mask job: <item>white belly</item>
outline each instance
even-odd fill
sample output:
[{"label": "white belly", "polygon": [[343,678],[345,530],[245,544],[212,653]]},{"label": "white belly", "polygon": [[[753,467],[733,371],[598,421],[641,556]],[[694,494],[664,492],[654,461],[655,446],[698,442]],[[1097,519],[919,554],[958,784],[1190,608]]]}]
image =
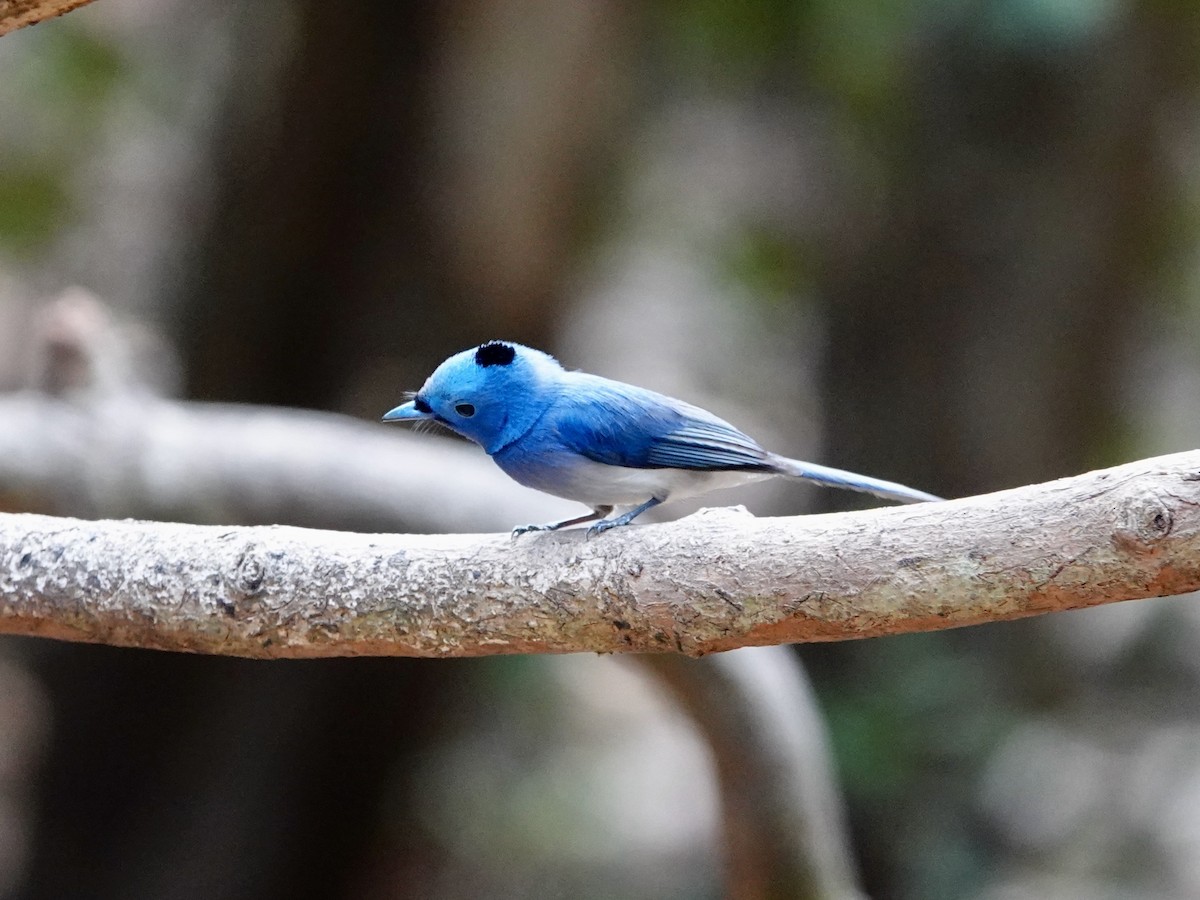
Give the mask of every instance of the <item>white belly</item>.
[{"label": "white belly", "polygon": [[546,492],[593,506],[628,506],[640,504],[652,498],[666,501],[701,495],[713,490],[741,485],[771,477],[773,473],[757,471],[706,471],[682,469],[648,469],[613,466],[581,458],[567,470],[557,470],[550,483],[528,484]]}]

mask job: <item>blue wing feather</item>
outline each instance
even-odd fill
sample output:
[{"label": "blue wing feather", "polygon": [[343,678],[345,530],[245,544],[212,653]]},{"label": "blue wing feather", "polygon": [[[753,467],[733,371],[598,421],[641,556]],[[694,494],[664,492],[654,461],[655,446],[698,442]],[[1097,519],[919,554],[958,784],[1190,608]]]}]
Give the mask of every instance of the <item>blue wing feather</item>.
[{"label": "blue wing feather", "polygon": [[554,430],[564,446],[596,462],[634,468],[674,468],[700,470],[773,469],[767,454],[755,441],[728,423],[703,410],[648,390],[582,373],[572,373],[571,384],[549,411],[545,425]]}]

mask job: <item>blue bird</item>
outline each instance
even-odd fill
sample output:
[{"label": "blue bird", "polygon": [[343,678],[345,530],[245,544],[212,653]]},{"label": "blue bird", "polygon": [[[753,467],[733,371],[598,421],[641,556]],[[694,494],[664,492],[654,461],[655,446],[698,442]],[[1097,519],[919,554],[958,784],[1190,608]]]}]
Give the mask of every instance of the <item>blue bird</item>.
[{"label": "blue bird", "polygon": [[[590,505],[593,513],[553,523],[518,527],[512,534],[551,530],[592,521],[589,536],[626,524],[645,511],[664,502],[777,476],[796,478],[907,503],[940,500],[935,496],[894,483],[784,457],[767,451],[732,425],[705,410],[652,391],[583,372],[565,370],[551,355],[516,343],[492,341],[451,356],[440,365],[410,400],[384,414],[382,421],[434,421],[479,444],[507,474],[522,485]],[[615,507],[626,511],[609,518]]]}]

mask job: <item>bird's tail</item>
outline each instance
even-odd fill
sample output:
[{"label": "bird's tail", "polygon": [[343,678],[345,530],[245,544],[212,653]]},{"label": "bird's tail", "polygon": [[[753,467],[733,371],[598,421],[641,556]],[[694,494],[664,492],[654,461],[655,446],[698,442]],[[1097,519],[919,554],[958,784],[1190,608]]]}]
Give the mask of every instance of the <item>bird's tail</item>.
[{"label": "bird's tail", "polygon": [[814,482],[820,485],[868,493],[881,498],[906,503],[938,501],[940,497],[896,483],[837,469],[775,455],[771,455],[771,462],[781,474]]}]

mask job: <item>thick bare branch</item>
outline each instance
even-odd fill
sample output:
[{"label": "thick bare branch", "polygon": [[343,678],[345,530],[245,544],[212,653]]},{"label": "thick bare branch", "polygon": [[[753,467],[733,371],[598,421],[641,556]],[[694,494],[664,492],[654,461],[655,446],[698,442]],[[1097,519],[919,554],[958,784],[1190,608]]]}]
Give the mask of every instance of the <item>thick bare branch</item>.
[{"label": "thick bare branch", "polygon": [[92,0],[0,0],[0,35],[48,19],[59,16],[90,2]]},{"label": "thick bare branch", "polygon": [[622,529],[588,541],[580,531],[527,536],[513,543],[507,535],[365,535],[279,527],[235,528],[136,522],[89,522],[28,515],[0,515],[0,631],[133,646],[262,657],[358,655],[472,656],[498,653],[664,651],[695,655],[742,646],[851,638],[953,627],[1200,589],[1200,452],[1188,452],[1031,487],[961,500],[835,515],[760,520],[736,511],[707,511],[679,522]]}]

